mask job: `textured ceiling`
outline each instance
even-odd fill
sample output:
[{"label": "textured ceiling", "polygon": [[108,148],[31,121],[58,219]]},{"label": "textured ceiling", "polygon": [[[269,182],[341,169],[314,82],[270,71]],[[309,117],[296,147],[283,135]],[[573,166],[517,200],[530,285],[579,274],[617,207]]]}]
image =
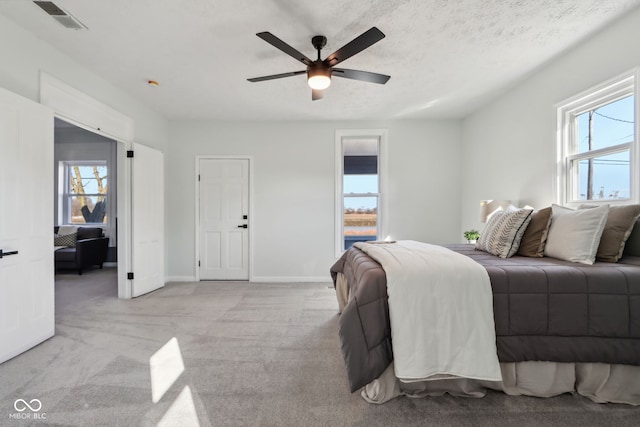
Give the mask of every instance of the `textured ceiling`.
[{"label": "textured ceiling", "polygon": [[[89,28],[83,32],[65,29],[29,0],[0,0],[0,13],[7,17],[170,119],[201,119],[246,120],[455,118],[464,116],[549,59],[638,5],[640,0],[362,0],[346,2],[341,0],[107,0],[55,0],[56,4],[72,14]],[[304,75],[250,84],[246,78],[305,69],[300,63],[255,36],[256,32],[269,31],[313,59],[316,55],[309,39],[320,33],[328,38],[323,58],[373,26],[377,26],[387,37],[339,66],[392,75],[386,86],[344,79],[334,79],[323,100],[313,102]],[[161,86],[154,88],[146,85],[148,79],[157,80]]]}]

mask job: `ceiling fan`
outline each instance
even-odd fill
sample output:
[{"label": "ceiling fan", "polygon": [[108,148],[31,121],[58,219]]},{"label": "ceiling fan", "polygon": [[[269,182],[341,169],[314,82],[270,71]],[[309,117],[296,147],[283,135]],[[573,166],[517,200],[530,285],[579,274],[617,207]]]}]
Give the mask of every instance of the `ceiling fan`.
[{"label": "ceiling fan", "polygon": [[378,28],[373,27],[345,45],[323,60],[321,58],[321,50],[326,44],[327,40],[325,36],[319,35],[312,37],[311,42],[317,52],[317,60],[312,60],[274,35],[268,32],[262,32],[255,34],[259,37],[280,50],[306,65],[306,70],[278,74],[246,79],[251,82],[257,82],[294,76],[306,73],[308,85],[312,88],[312,100],[323,99],[323,90],[330,86],[332,76],[381,84],[385,84],[391,76],[371,72],[339,68],[335,68],[335,66],[379,41],[386,36]]}]

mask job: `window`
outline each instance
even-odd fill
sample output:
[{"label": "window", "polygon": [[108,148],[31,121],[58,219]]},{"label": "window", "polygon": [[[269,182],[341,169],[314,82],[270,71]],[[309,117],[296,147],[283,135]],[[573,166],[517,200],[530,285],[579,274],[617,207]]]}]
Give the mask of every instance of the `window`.
[{"label": "window", "polygon": [[107,161],[84,161],[82,162],[61,162],[61,166],[64,176],[63,213],[65,224],[82,224],[86,223],[101,224],[108,224],[107,205],[108,183]]},{"label": "window", "polygon": [[382,174],[381,150],[383,143],[384,131],[338,131],[336,139],[337,143],[336,150],[337,155],[336,200],[336,257],[356,242],[376,240],[380,240],[382,235],[381,213],[382,209]]},{"label": "window", "polygon": [[636,101],[635,72],[625,75],[566,102],[558,108],[560,125],[559,168],[559,201],[564,204],[593,203],[625,203],[638,201],[638,147],[636,127],[637,120]]}]

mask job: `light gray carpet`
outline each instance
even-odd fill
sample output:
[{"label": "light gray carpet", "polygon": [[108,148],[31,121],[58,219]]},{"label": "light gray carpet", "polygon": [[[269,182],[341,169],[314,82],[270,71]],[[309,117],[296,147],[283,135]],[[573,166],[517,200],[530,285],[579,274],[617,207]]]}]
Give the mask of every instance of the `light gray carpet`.
[{"label": "light gray carpet", "polygon": [[[337,333],[337,307],[334,291],[325,284],[257,284],[227,282],[173,283],[154,293],[129,301],[116,299],[115,269],[91,270],[83,275],[58,275],[56,290],[56,336],[22,355],[0,365],[0,425],[31,426],[31,421],[11,419],[16,399],[39,399],[42,403],[43,425],[175,426],[367,426],[374,425],[497,426],[590,425],[611,426],[640,425],[640,408],[617,404],[599,405],[579,396],[565,395],[548,399],[508,396],[492,391],[483,399],[444,397],[419,399],[399,398],[381,406],[368,405],[356,394],[349,394]],[[153,358],[154,369],[150,370],[150,358],[164,346],[165,350]],[[182,360],[185,370],[175,370]]]}]

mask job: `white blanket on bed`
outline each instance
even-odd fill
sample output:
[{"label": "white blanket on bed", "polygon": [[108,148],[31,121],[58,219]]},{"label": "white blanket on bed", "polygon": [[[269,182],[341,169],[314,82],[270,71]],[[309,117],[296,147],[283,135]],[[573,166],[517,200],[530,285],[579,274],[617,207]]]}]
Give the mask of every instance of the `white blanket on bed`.
[{"label": "white blanket on bed", "polygon": [[495,381],[501,381],[500,365],[497,356],[491,287],[488,275],[484,267],[467,257],[443,247],[412,241],[400,241],[390,244],[376,244],[358,243],[354,245],[381,264],[386,274],[395,374],[402,381],[412,381],[458,377]]}]

